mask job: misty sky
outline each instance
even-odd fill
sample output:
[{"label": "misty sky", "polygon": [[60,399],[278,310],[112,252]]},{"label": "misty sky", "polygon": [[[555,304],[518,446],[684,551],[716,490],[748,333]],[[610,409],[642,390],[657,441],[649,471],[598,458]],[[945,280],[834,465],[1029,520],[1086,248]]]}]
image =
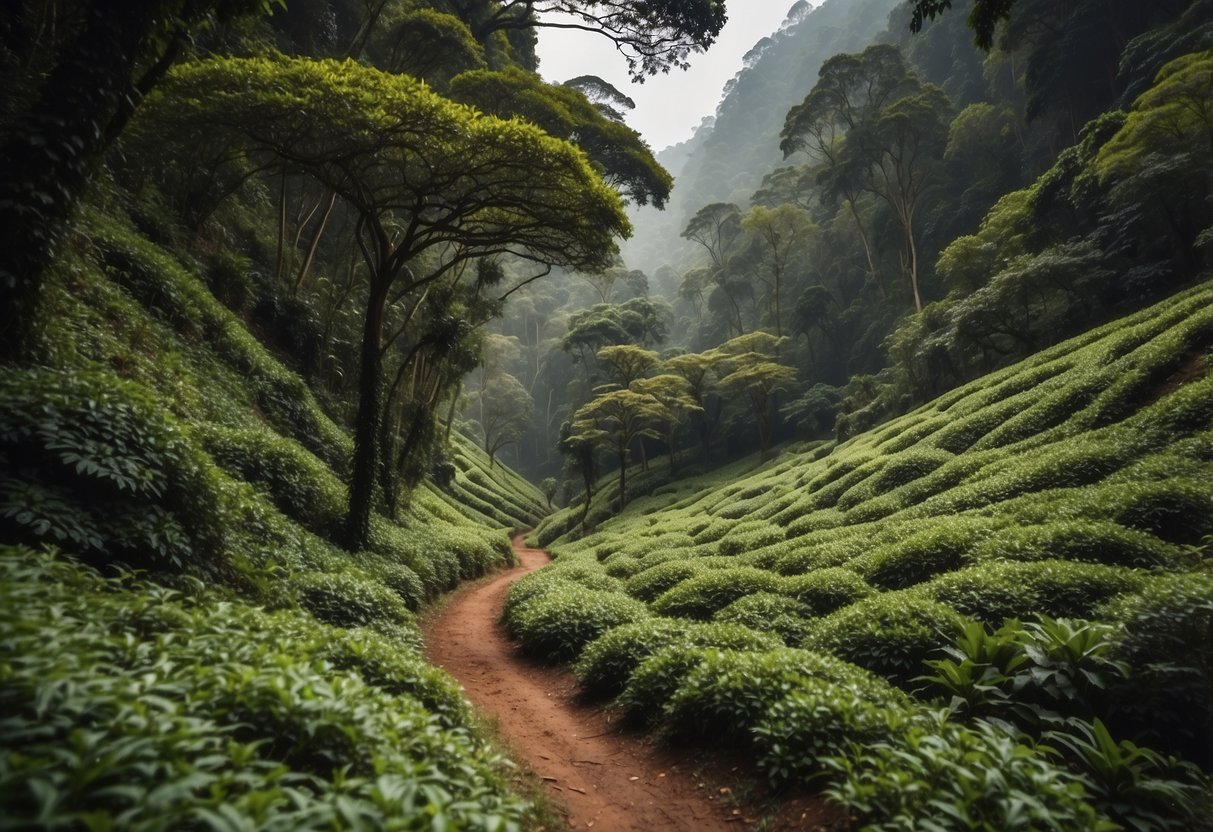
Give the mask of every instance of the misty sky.
[{"label": "misty sky", "polygon": [[557,83],[585,74],[599,75],[636,101],[636,108],[627,117],[628,124],[638,130],[655,151],[687,139],[703,117],[714,113],[724,84],[741,68],[742,58],[756,42],[777,29],[796,0],[728,0],[728,22],[717,41],[706,53],[691,56],[691,69],[650,78],[642,86],[628,81],[625,61],[606,37],[589,33],[540,28],[538,48],[541,75],[548,81]]}]

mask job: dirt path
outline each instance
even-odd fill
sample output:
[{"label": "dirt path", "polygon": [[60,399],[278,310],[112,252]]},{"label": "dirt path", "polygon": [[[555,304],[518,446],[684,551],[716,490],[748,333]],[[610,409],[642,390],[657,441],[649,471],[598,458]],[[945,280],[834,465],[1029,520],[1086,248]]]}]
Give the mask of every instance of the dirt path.
[{"label": "dirt path", "polygon": [[427,652],[429,659],[455,677],[480,712],[497,718],[499,729],[521,760],[541,777],[553,796],[566,805],[569,828],[625,832],[629,830],[685,832],[743,828],[746,824],[739,811],[728,807],[722,797],[699,785],[688,763],[651,746],[636,736],[618,732],[603,710],[578,704],[574,698],[577,683],[569,672],[528,661],[497,625],[508,588],[515,580],[549,562],[545,551],[526,548],[520,535],[513,542],[521,565],[484,583],[458,591],[445,609],[427,625]]}]

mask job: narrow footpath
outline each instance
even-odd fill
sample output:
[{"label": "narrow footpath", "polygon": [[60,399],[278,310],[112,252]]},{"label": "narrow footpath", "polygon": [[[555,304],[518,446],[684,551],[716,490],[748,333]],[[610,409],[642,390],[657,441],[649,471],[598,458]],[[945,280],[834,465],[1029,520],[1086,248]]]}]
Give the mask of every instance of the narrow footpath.
[{"label": "narrow footpath", "polygon": [[550,561],[545,551],[525,547],[521,534],[512,541],[520,565],[486,582],[457,591],[445,609],[427,624],[427,657],[456,678],[480,713],[496,718],[500,732],[521,762],[531,768],[566,811],[570,830],[598,829],[604,832],[705,832],[746,827],[740,810],[732,807],[728,796],[697,782],[692,764],[651,745],[635,734],[621,733],[605,710],[576,702],[576,680],[569,671],[540,664],[524,657],[498,624],[509,585]]}]

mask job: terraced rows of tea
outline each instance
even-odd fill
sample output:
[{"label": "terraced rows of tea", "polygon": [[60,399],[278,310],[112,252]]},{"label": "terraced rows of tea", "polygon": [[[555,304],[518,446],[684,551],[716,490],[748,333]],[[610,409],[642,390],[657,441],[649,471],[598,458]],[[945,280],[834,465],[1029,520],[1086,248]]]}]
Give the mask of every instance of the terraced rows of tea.
[{"label": "terraced rows of tea", "polygon": [[727,743],[775,786],[821,790],[876,828],[910,828],[926,817],[943,828],[1189,828],[1212,816],[1202,767],[1213,758],[1213,576],[1208,564],[1213,513],[1213,286],[1206,284],[974,382],[849,442],[785,447],[773,458],[663,485],[577,540],[578,505],[548,519],[531,539],[550,548],[557,561],[514,586],[504,616],[509,631],[531,654],[573,663],[583,689],[671,742]]}]

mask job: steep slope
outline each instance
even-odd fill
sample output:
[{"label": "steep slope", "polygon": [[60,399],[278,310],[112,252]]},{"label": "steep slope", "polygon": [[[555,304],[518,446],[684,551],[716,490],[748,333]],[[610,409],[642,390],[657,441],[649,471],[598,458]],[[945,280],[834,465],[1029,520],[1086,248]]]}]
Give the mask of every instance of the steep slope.
[{"label": "steep slope", "polygon": [[472,716],[456,685],[422,660],[415,612],[425,600],[513,559],[506,531],[531,526],[544,512],[535,488],[485,455],[458,431],[452,432],[446,485],[425,479],[399,518],[376,517],[371,549],[351,554],[335,545],[345,509],[344,473],[351,439],[323,410],[313,393],[210,294],[192,262],[136,230],[113,201],[86,209],[57,265],[46,309],[52,353],[41,368],[6,372],[0,380],[0,638],[4,676],[0,744],[5,748],[0,803],[12,823],[114,825],[124,828],[176,828],[196,825],[296,829],[372,824],[416,828],[517,828],[531,809],[508,790],[509,767],[472,727]]},{"label": "steep slope", "polygon": [[[612,697],[632,717],[679,738],[720,737],[745,751],[775,785],[827,778],[831,795],[883,828],[902,828],[894,819],[948,812],[953,828],[1013,828],[1017,801],[1028,801],[1031,828],[1089,828],[1097,815],[1128,826],[1175,829],[1190,821],[1200,779],[1194,768],[1145,753],[1128,763],[1126,739],[1209,766],[1213,732],[1208,626],[1213,626],[1213,579],[1208,560],[1213,518],[1213,284],[1208,283],[1038,354],[839,445],[791,446],[766,463],[751,458],[719,472],[660,486],[578,541],[569,535],[580,506],[547,520],[535,537],[554,546],[555,564],[518,583],[507,606],[507,624],[528,651],[551,658],[573,660],[586,693]],[[964,756],[1004,770],[1005,781],[978,787],[967,780]],[[1126,794],[1108,779],[1116,765],[1131,768],[1141,790]],[[1032,750],[1045,734],[1062,754]]]}]

